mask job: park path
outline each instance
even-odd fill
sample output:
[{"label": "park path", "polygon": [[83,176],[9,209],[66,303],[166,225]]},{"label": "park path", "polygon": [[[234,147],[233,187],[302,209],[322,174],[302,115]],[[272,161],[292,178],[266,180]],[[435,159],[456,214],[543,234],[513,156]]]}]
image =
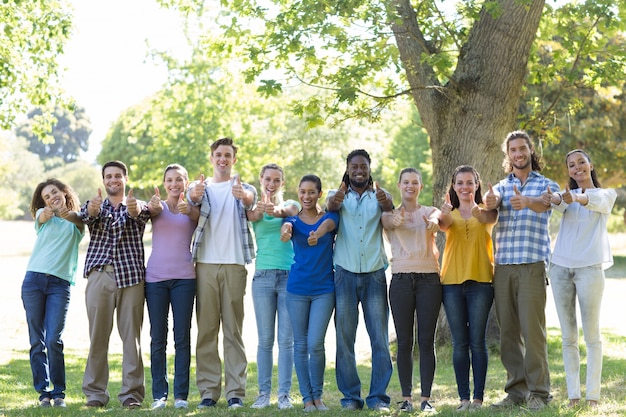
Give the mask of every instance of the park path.
[{"label": "park path", "polygon": [[[22,282],[35,236],[33,222],[8,222],[0,221],[0,235],[3,239],[0,243],[0,259],[4,276],[4,285],[0,295],[0,365],[5,364],[28,349],[28,335],[20,293]],[[79,258],[79,275],[76,286],[72,288],[72,295],[63,340],[68,351],[76,350],[86,352],[89,345],[87,320],[84,302],[84,293],[86,282],[82,277],[82,265],[84,265],[84,253]],[[626,277],[622,279],[607,279],[602,308],[602,329],[626,336],[626,304],[623,299],[626,294]],[[247,291],[245,297],[245,315],[243,333],[248,359],[252,362],[256,361],[257,334],[250,289],[253,269],[250,265]],[[356,343],[357,357],[360,362],[367,361],[369,357],[369,340],[361,317]],[[546,315],[548,327],[559,327],[550,287],[548,287]],[[334,362],[335,354],[334,326],[331,321],[327,334],[326,341],[327,363]],[[150,341],[148,316],[146,310],[142,338],[142,346],[145,357],[149,356],[149,345]],[[626,253],[626,234],[611,239],[615,253]],[[111,337],[110,352],[121,353],[122,347],[115,328]],[[192,343],[195,347],[195,316],[192,331]],[[173,351],[173,343],[170,332],[169,350]],[[393,332],[393,323],[390,317],[390,332]],[[146,260],[151,249],[146,246]]]}]

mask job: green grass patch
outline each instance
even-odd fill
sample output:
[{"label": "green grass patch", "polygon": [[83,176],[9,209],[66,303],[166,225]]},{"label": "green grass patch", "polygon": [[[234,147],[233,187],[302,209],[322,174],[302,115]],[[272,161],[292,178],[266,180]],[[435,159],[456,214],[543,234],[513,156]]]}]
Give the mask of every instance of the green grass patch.
[{"label": "green grass patch", "polygon": [[[122,409],[116,396],[120,388],[121,355],[110,355],[110,379],[109,388],[112,398],[106,409],[96,410],[84,408],[85,399],[81,391],[81,385],[86,355],[85,351],[67,350],[66,355],[66,367],[68,386],[66,394],[67,409],[42,409],[38,407],[38,396],[31,386],[31,375],[27,351],[15,351],[13,360],[3,366],[0,372],[0,416],[81,416],[120,417],[128,415],[129,411]],[[602,381],[602,400],[598,411],[594,412],[584,407],[572,409],[568,408],[559,329],[549,329],[548,336],[549,359],[551,374],[553,401],[545,410],[532,414],[538,416],[584,416],[589,415],[626,416],[626,337],[604,332],[604,363]],[[189,410],[174,410],[171,403],[165,410],[154,411],[148,410],[152,400],[150,393],[150,369],[146,366],[146,382],[147,396],[141,409],[131,411],[136,415],[177,416],[190,415],[275,417],[277,413],[283,417],[302,416],[300,401],[295,374],[292,395],[295,401],[295,409],[277,412],[275,396],[272,407],[260,410],[249,409],[257,393],[256,374],[256,365],[252,362],[249,366],[247,395],[244,409],[228,410],[224,398],[220,399],[216,408],[209,410],[198,410],[196,406],[200,400],[194,381],[191,381],[190,406]],[[451,346],[437,346],[438,363],[433,391],[432,404],[436,407],[440,416],[454,416],[458,400],[452,362]],[[491,352],[485,397],[486,406],[504,396],[503,387],[507,376],[496,352]],[[326,370],[324,400],[330,408],[329,416],[340,414],[341,395],[336,388],[334,368],[330,367]],[[388,391],[392,399],[392,410],[390,415],[397,416],[395,402],[402,400],[397,376],[395,370]],[[517,416],[531,414],[523,409],[515,409],[497,413],[486,407],[472,416]],[[368,363],[359,364],[359,371],[363,383],[362,395],[367,396],[371,369]],[[414,398],[419,398],[419,374],[418,363],[416,359],[414,377]],[[358,416],[380,416],[380,413],[364,410]],[[170,368],[170,379],[173,372],[173,356],[168,361]],[[585,380],[585,367],[583,363],[581,371],[581,381]],[[192,361],[192,379],[195,374],[195,357]],[[581,354],[584,362],[585,345],[581,345]],[[275,379],[272,386],[278,386]]]},{"label": "green grass patch", "polygon": [[605,271],[605,276],[608,278],[626,278],[626,256],[622,255],[613,255],[614,264],[610,268]]}]

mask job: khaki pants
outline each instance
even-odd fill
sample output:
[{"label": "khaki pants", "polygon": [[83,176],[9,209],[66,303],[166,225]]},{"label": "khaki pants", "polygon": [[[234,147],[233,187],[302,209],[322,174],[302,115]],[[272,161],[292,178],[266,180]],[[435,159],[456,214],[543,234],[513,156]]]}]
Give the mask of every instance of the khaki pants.
[{"label": "khaki pants", "polygon": [[196,354],[196,377],[198,390],[202,399],[212,399],[216,401],[220,398],[222,370],[221,361],[218,350],[218,337],[221,323],[223,335],[224,369],[225,384],[224,391],[227,399],[245,397],[247,370],[247,362],[242,335],[242,330],[244,315],[244,298],[246,286],[247,272],[243,265],[231,264],[212,264],[196,263],[197,287],[196,311],[198,332]]},{"label": "khaki pants", "polygon": [[122,403],[130,397],[142,403],[145,395],[144,371],[141,353],[140,339],[144,308],[144,283],[121,289],[117,288],[114,273],[111,266],[102,271],[92,270],[89,275],[85,295],[89,325],[90,347],[85,370],[82,389],[88,401],[97,400],[107,405],[110,397],[107,387],[109,378],[108,347],[113,325],[113,317],[117,308],[117,326],[123,345],[122,376],[122,383],[118,398]]},{"label": "khaki pants", "polygon": [[514,265],[496,265],[494,275],[494,296],[497,318],[500,326],[501,338],[500,344],[501,360],[508,374],[505,390],[512,399],[518,402],[526,401],[530,395],[537,397],[546,402],[550,393],[550,380],[547,353],[545,312],[546,300],[546,283],[545,266],[543,262]]}]

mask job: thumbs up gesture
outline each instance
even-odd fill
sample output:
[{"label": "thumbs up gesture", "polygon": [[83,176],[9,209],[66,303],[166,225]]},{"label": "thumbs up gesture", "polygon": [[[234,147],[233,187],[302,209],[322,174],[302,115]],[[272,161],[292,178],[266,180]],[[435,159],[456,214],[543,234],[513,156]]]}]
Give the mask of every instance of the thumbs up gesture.
[{"label": "thumbs up gesture", "polygon": [[337,204],[342,204],[345,198],[345,196],[348,190],[346,183],[342,181],[342,183],[333,196],[334,202]]},{"label": "thumbs up gesture", "polygon": [[244,196],[244,192],[240,177],[237,173],[232,179],[232,187],[231,191],[233,196],[238,200],[242,200]]},{"label": "thumbs up gesture", "polygon": [[181,192],[178,199],[177,208],[180,214],[181,213],[189,216],[190,210],[189,204],[184,200],[184,193]]},{"label": "thumbs up gesture", "polygon": [[199,179],[191,188],[190,186],[189,195],[190,199],[195,203],[200,203],[204,195],[206,186],[205,182],[205,178],[204,174],[201,174]]},{"label": "thumbs up gesture", "polygon": [[577,201],[576,198],[576,194],[572,193],[568,184],[565,188],[565,193],[563,193],[562,197],[564,202],[568,204],[572,204],[572,203]]},{"label": "thumbs up gesture", "polygon": [[522,195],[520,191],[518,189],[516,184],[515,183],[513,187],[514,195],[511,197],[510,201],[511,205],[514,210],[521,210],[527,207],[527,201],[526,197]]},{"label": "thumbs up gesture", "polygon": [[159,188],[156,185],[154,188],[155,193],[154,194],[151,198],[149,202],[149,209],[151,213],[152,214],[156,214],[162,212],[162,208]]},{"label": "thumbs up gesture", "polygon": [[424,221],[426,224],[426,228],[429,232],[434,233],[438,232],[440,230],[439,227],[439,223],[437,218],[422,216]]},{"label": "thumbs up gesture", "polygon": [[310,232],[308,238],[307,237],[307,242],[309,245],[310,246],[316,246],[318,242],[318,239],[317,230]]},{"label": "thumbs up gesture", "polygon": [[134,189],[130,188],[128,194],[126,198],[126,204],[129,216],[133,218],[137,217],[139,214],[139,210],[137,200],[134,196],[133,194],[133,190]]},{"label": "thumbs up gesture", "polygon": [[475,199],[475,195],[474,193],[470,193],[470,198],[472,202],[471,213],[473,217],[479,218],[482,214],[482,210],[480,206],[476,203]]},{"label": "thumbs up gesture", "polygon": [[275,214],[275,206],[271,199],[271,195],[270,191],[266,191],[268,192],[263,193],[264,207],[264,211],[267,215],[272,216],[276,215]]},{"label": "thumbs up gesture", "polygon": [[443,206],[442,204],[441,211],[442,215],[450,215],[451,211],[452,211],[453,207],[451,203],[450,193],[448,191],[445,196],[445,200]]},{"label": "thumbs up gesture", "polygon": [[404,224],[405,218],[405,209],[403,205],[400,209],[401,210],[396,210],[396,212],[393,217],[392,222],[393,226],[398,227]]},{"label": "thumbs up gesture", "polygon": [[490,210],[498,208],[497,207],[499,202],[498,201],[498,196],[494,189],[491,183],[488,183],[488,190],[484,197],[484,201],[486,208]]},{"label": "thumbs up gesture", "polygon": [[552,191],[548,185],[546,191],[542,193],[541,197],[544,204],[549,207],[554,203],[554,204],[558,204],[560,202],[554,202],[554,198],[553,198],[555,194]]},{"label": "thumbs up gesture", "polygon": [[88,214],[90,217],[96,217],[99,215],[102,203],[103,203],[102,193],[100,188],[98,188],[97,195],[90,200],[89,201],[87,208]]},{"label": "thumbs up gesture", "polygon": [[286,242],[290,240],[292,236],[292,224],[290,223],[284,223],[281,228],[281,232],[280,239],[282,242]]}]

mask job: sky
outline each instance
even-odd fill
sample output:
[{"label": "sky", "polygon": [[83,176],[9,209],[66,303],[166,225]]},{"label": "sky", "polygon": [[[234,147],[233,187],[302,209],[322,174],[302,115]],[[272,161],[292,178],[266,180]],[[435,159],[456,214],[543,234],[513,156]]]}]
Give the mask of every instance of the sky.
[{"label": "sky", "polygon": [[122,112],[158,90],[166,80],[167,72],[164,67],[158,66],[146,56],[150,48],[169,51],[182,58],[186,52],[186,43],[180,27],[180,19],[175,12],[160,9],[155,0],[109,0],[105,1],[83,0],[71,0],[74,10],[74,33],[65,48],[65,53],[59,60],[64,71],[63,85],[68,94],[76,99],[77,103],[85,108],[93,126],[89,150],[84,156],[89,162],[94,162],[102,141],[110,127]]}]

